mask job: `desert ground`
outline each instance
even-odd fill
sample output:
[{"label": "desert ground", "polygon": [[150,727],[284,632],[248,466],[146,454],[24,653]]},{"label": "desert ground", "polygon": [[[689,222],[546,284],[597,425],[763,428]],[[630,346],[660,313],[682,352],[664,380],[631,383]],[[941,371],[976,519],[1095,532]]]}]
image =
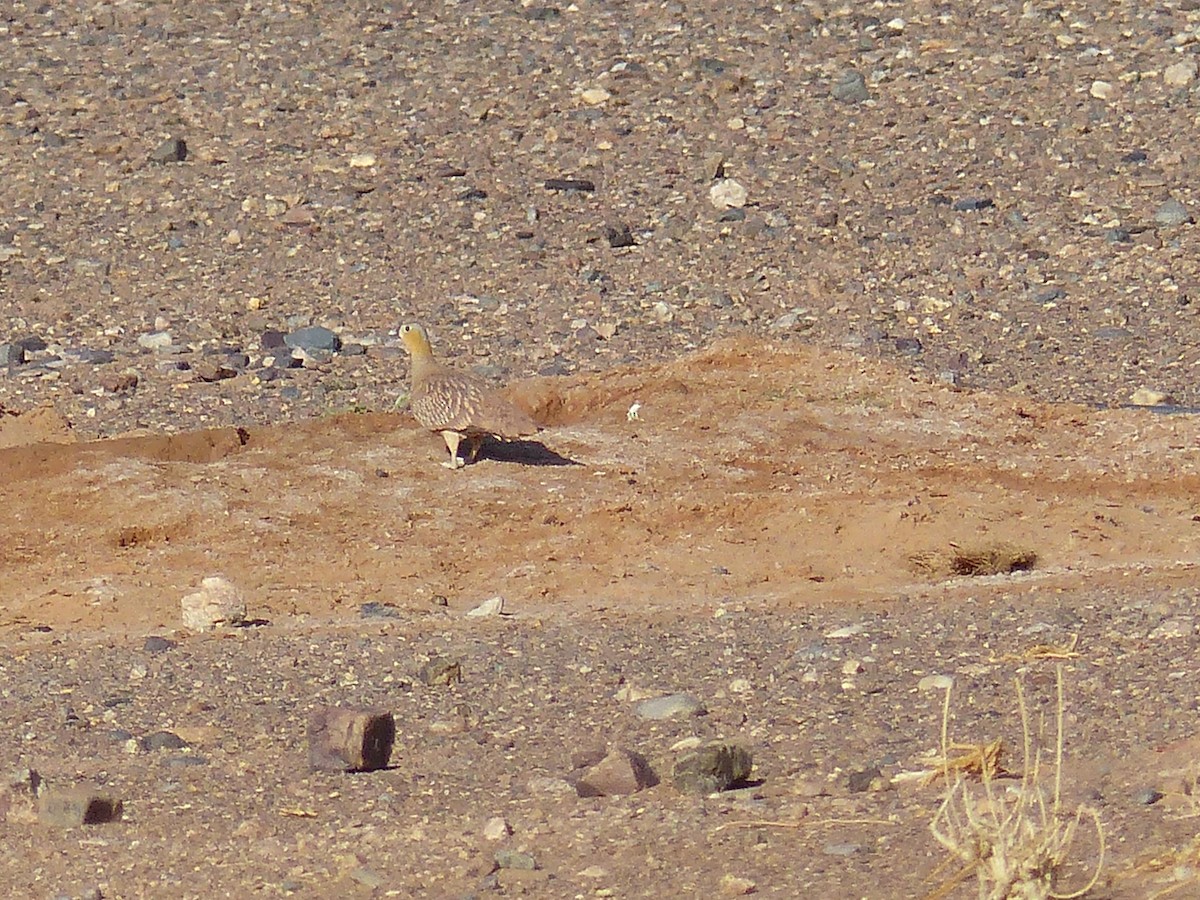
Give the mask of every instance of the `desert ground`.
[{"label": "desert ground", "polygon": [[[0,11],[0,612],[2,886],[10,897],[1015,897],[1079,891],[1109,899],[1200,896],[1197,566],[1200,562],[1200,344],[1195,186],[1199,4],[1176,2],[575,3],[17,2]],[[400,324],[424,322],[443,361],[489,378],[544,429],[522,441],[490,441],[476,464],[450,471],[441,439],[412,420]],[[326,706],[391,713],[397,734],[387,767],[352,773],[310,767],[308,724]],[[674,776],[690,753],[717,746],[748,751],[754,767],[721,790],[699,790]],[[223,578],[245,603],[245,619],[209,629],[184,626],[183,602],[209,578]],[[122,802],[115,821],[71,825],[45,801],[75,789]],[[598,761],[640,757],[658,782],[593,795]],[[979,874],[1025,853],[1044,868],[979,895]],[[937,840],[965,849],[994,820],[1020,823],[973,865]]]}]

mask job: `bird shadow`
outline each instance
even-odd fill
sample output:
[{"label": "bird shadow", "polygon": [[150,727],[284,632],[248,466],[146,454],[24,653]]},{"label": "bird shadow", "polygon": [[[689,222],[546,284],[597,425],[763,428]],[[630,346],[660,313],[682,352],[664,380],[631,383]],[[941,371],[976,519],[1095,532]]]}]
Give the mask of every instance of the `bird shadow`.
[{"label": "bird shadow", "polygon": [[577,461],[553,451],[538,441],[516,439],[501,441],[489,438],[481,445],[477,460],[488,459],[500,462],[507,462],[533,466],[570,466],[583,465]]}]

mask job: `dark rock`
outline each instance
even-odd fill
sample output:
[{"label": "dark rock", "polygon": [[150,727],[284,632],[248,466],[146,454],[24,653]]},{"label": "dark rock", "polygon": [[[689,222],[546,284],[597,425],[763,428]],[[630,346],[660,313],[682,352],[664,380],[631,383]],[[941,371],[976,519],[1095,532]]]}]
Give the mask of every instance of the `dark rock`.
[{"label": "dark rock", "polygon": [[280,348],[286,346],[285,339],[285,335],[281,330],[270,329],[263,332],[260,338],[260,345],[265,350]]},{"label": "dark rock", "polygon": [[139,377],[136,372],[130,371],[123,372],[107,372],[102,374],[98,380],[101,387],[109,393],[118,394],[133,391],[139,383]]},{"label": "dark rock", "polygon": [[752,753],[746,748],[738,744],[722,742],[715,742],[678,758],[673,768],[672,780],[676,788],[682,791],[705,794],[721,791],[746,780],[750,775],[753,765]]},{"label": "dark rock", "polygon": [[102,365],[111,363],[115,361],[115,355],[112,351],[84,348],[76,351],[75,355],[79,362],[96,365]]},{"label": "dark rock", "polygon": [[848,790],[852,793],[859,793],[867,791],[871,789],[872,782],[877,778],[881,778],[881,771],[876,767],[870,767],[866,769],[853,771],[849,775],[847,781]]},{"label": "dark rock", "polygon": [[1153,788],[1147,788],[1138,792],[1134,798],[1134,802],[1139,805],[1146,806],[1150,806],[1155,804],[1162,800],[1165,794]]},{"label": "dark rock", "polygon": [[531,854],[513,850],[497,850],[494,855],[495,862],[502,869],[513,869],[533,871],[538,868],[535,858]]},{"label": "dark rock", "polygon": [[4,343],[0,345],[0,365],[9,366],[14,366],[23,364],[26,359],[25,349],[18,343]]},{"label": "dark rock", "polygon": [[149,160],[155,163],[162,164],[184,161],[187,157],[188,152],[186,143],[182,138],[174,137],[166,140],[150,153]]},{"label": "dark rock", "polygon": [[[363,618],[398,618],[400,614],[398,608],[391,604],[380,603],[375,601],[371,601],[360,605],[359,612]],[[381,477],[386,477],[388,473],[384,472]]]},{"label": "dark rock", "polygon": [[47,342],[39,336],[33,335],[21,339],[15,342],[19,346],[23,347],[26,353],[31,353],[40,352],[46,350],[48,346]]},{"label": "dark rock", "polygon": [[909,355],[917,355],[923,352],[923,345],[919,338],[911,337],[894,338],[894,345],[897,352]]},{"label": "dark rock", "polygon": [[182,749],[190,746],[185,740],[173,732],[167,731],[158,731],[139,739],[139,746],[143,751],[172,750]]},{"label": "dark rock", "polygon": [[620,223],[618,224],[609,224],[605,226],[604,233],[610,247],[615,248],[634,246],[636,242],[635,241],[630,228],[627,224]]},{"label": "dark rock", "polygon": [[194,367],[194,376],[196,381],[211,383],[232,378],[238,374],[237,370],[229,366],[210,360],[204,360],[197,363]]},{"label": "dark rock", "polygon": [[983,197],[972,197],[970,198],[964,198],[954,201],[951,208],[955,211],[977,211],[994,207],[994,199]]},{"label": "dark rock", "polygon": [[308,727],[309,763],[313,769],[344,771],[369,771],[383,768],[388,764],[395,738],[395,722],[391,713],[334,707],[323,707],[315,711],[310,718]]},{"label": "dark rock", "polygon": [[545,189],[566,192],[594,192],[596,189],[594,182],[586,179],[576,179],[553,178],[545,180]]},{"label": "dark rock", "polygon": [[449,685],[463,682],[463,669],[461,660],[456,658],[433,657],[419,668],[418,675],[421,682],[429,686]]},{"label": "dark rock", "polygon": [[143,643],[143,651],[153,654],[162,653],[175,648],[179,644],[175,641],[161,636],[148,636]]}]

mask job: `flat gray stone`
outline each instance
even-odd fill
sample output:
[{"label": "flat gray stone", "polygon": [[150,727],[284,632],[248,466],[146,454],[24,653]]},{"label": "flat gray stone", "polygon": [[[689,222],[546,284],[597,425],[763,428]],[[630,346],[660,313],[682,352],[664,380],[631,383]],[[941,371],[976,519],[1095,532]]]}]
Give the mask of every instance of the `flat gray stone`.
[{"label": "flat gray stone", "polygon": [[725,790],[749,777],[753,766],[752,752],[740,744],[717,741],[684,755],[677,760],[673,768],[672,781],[676,788],[685,792],[707,794]]},{"label": "flat gray stone", "polygon": [[297,329],[288,334],[284,339],[286,346],[307,351],[317,350],[336,351],[341,347],[340,338],[330,329],[319,326],[311,326]]},{"label": "flat gray stone", "polygon": [[635,706],[634,711],[638,717],[650,720],[662,720],[679,717],[706,715],[707,710],[703,702],[690,694],[679,693],[642,701]]}]

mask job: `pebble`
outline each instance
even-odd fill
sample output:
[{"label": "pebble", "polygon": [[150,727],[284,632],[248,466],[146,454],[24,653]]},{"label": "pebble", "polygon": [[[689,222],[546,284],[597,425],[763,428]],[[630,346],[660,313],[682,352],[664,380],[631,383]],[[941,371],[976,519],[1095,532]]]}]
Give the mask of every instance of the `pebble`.
[{"label": "pebble", "polygon": [[847,778],[847,784],[848,790],[852,793],[861,793],[870,790],[873,782],[877,779],[882,777],[881,771],[876,767],[871,767],[861,770],[857,770],[850,773]]},{"label": "pebble", "polygon": [[629,225],[622,223],[606,225],[604,229],[605,236],[611,248],[616,249],[626,247],[635,246],[636,243]]},{"label": "pebble", "polygon": [[149,160],[154,163],[162,164],[186,161],[188,150],[186,142],[183,138],[173,137],[164,141],[149,154]]},{"label": "pebble", "polygon": [[140,749],[149,752],[167,749],[172,750],[182,749],[189,746],[188,742],[173,732],[162,730],[143,737],[138,742]]},{"label": "pebble", "polygon": [[954,201],[951,208],[955,211],[977,211],[994,207],[994,203],[993,199],[985,197],[969,197]]},{"label": "pebble", "polygon": [[862,849],[862,845],[851,843],[835,843],[826,845],[823,849],[824,854],[832,856],[847,857],[859,853]]},{"label": "pebble", "polygon": [[466,617],[486,617],[499,616],[504,614],[504,597],[497,595],[483,602],[466,613]]},{"label": "pebble", "polygon": [[158,331],[140,335],[137,340],[138,345],[143,348],[151,350],[165,350],[171,348],[172,344],[172,335],[166,331]]},{"label": "pebble", "polygon": [[334,352],[341,348],[340,338],[330,329],[320,326],[311,326],[291,331],[284,339],[284,344],[288,347],[305,351],[324,350]]},{"label": "pebble", "polygon": [[740,209],[746,205],[748,198],[748,190],[735,179],[729,178],[719,180],[709,189],[709,198],[712,205],[719,210],[725,210],[733,208]]},{"label": "pebble", "polygon": [[1131,395],[1128,402],[1135,406],[1160,406],[1172,403],[1172,399],[1170,395],[1166,393],[1145,387],[1140,387]]},{"label": "pebble", "polygon": [[863,673],[865,670],[862,662],[856,659],[847,659],[842,666],[842,674],[846,676],[851,676]]},{"label": "pebble", "polygon": [[1109,82],[1101,80],[1095,80],[1091,85],[1089,92],[1092,97],[1101,100],[1107,100],[1111,99],[1114,93],[1114,86]]},{"label": "pebble", "polygon": [[179,643],[165,637],[152,635],[147,637],[143,643],[143,651],[153,654],[159,654],[175,648]]},{"label": "pebble", "polygon": [[627,795],[635,793],[658,784],[659,778],[645,758],[637,752],[626,749],[619,749],[611,752],[600,761],[586,770],[575,786],[579,797],[597,797]]},{"label": "pebble", "polygon": [[99,386],[109,393],[115,394],[126,393],[134,390],[140,381],[137,373],[131,370],[121,372],[105,372],[98,379]]},{"label": "pebble", "polygon": [[1190,58],[1167,66],[1163,73],[1164,84],[1173,87],[1184,87],[1191,83],[1196,77],[1198,68],[1196,60]]},{"label": "pebble", "polygon": [[1146,788],[1136,793],[1134,797],[1134,801],[1137,805],[1148,806],[1154,805],[1164,798],[1164,794],[1153,788]]},{"label": "pebble", "polygon": [[923,677],[919,680],[917,686],[919,691],[925,692],[936,691],[945,691],[951,689],[953,685],[953,677],[939,674],[932,674]]},{"label": "pebble", "polygon": [[22,365],[26,360],[25,348],[19,343],[4,343],[0,345],[0,365],[11,366]]},{"label": "pebble", "polygon": [[374,154],[368,153],[358,153],[351,156],[349,162],[350,168],[369,168],[373,167],[377,164],[377,160]]},{"label": "pebble", "polygon": [[832,639],[843,639],[866,633],[867,629],[865,623],[856,623],[854,624],[845,626],[826,633],[825,637]]},{"label": "pebble", "polygon": [[494,856],[495,862],[502,869],[515,869],[532,871],[538,868],[535,858],[530,853],[507,849],[497,850]]},{"label": "pebble", "polygon": [[199,590],[182,598],[181,602],[183,626],[196,631],[207,631],[222,625],[237,625],[246,620],[246,602],[240,591],[230,581],[218,576],[204,578]]},{"label": "pebble", "polygon": [[422,683],[428,686],[449,686],[463,681],[463,668],[461,660],[456,658],[434,657],[420,667],[418,677]]},{"label": "pebble", "polygon": [[492,817],[485,825],[482,832],[484,839],[491,841],[498,841],[510,836],[513,832],[511,825],[502,817]]},{"label": "pebble", "polygon": [[1165,226],[1176,226],[1193,222],[1193,218],[1188,212],[1186,207],[1178,200],[1174,198],[1168,198],[1158,209],[1154,215],[1154,220],[1157,224]]},{"label": "pebble", "polygon": [[748,895],[756,892],[757,888],[757,883],[750,879],[730,874],[726,874],[720,879],[719,887],[722,894],[729,896],[739,896]]},{"label": "pebble", "polygon": [[672,782],[677,789],[685,792],[707,794],[725,790],[748,779],[753,767],[753,758],[750,750],[739,744],[717,741],[684,755],[676,761],[672,771]]},{"label": "pebble", "polygon": [[370,601],[360,605],[359,610],[360,616],[364,618],[400,618],[400,613],[397,607],[391,604]]},{"label": "pebble", "polygon": [[845,70],[838,75],[832,87],[831,94],[835,99],[845,103],[861,103],[870,99],[870,94],[863,75],[855,70]]},{"label": "pebble", "polygon": [[701,716],[707,714],[707,710],[703,702],[695,696],[684,693],[678,693],[645,700],[637,704],[634,708],[634,713],[640,718],[651,720],[664,720],[679,717]]},{"label": "pebble", "polygon": [[582,179],[551,178],[544,181],[544,186],[547,190],[551,190],[563,192],[594,192],[596,189],[595,184],[592,180]]},{"label": "pebble", "polygon": [[80,787],[64,790],[50,790],[41,794],[38,801],[38,819],[44,824],[59,827],[73,827],[81,825],[102,824],[120,819],[123,811],[122,801],[86,787]]},{"label": "pebble", "polygon": [[580,95],[581,99],[589,105],[596,106],[601,105],[611,98],[610,92],[603,88],[596,87],[583,90]]}]

